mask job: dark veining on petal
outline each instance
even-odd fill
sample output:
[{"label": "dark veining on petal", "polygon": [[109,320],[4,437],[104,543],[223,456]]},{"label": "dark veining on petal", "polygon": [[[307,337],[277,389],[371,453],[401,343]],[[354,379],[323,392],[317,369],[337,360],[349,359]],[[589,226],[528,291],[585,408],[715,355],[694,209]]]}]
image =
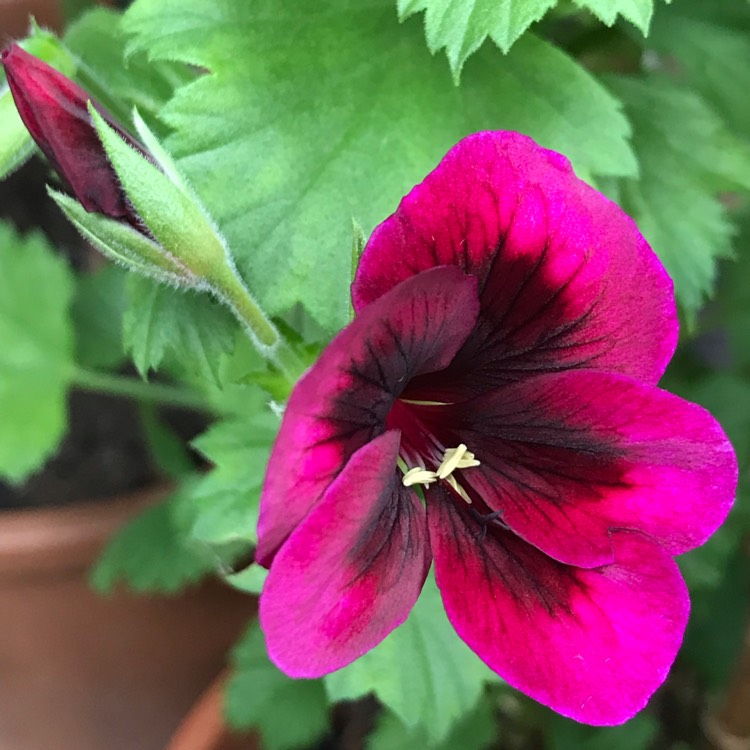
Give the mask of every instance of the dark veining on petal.
[{"label": "dark veining on petal", "polygon": [[360,537],[348,553],[348,561],[356,573],[346,585],[350,587],[362,577],[374,573],[373,568],[377,567],[381,569],[378,576],[380,592],[386,591],[398,582],[410,561],[420,553],[422,547],[414,542],[418,532],[413,531],[413,526],[420,521],[424,524],[424,516],[416,518],[418,507],[412,502],[412,491],[402,485],[399,476],[396,472],[392,481],[386,484],[378,500],[374,505],[368,518],[362,526]]},{"label": "dark veining on petal", "polygon": [[[586,586],[575,576],[575,569],[552,560],[530,546],[531,555],[520,555],[521,545],[527,544],[513,534],[499,527],[491,527],[483,537],[480,533],[481,525],[466,509],[460,507],[451,509],[444,500],[440,505],[441,523],[450,528],[450,534],[458,541],[454,547],[459,561],[467,576],[471,575],[467,554],[471,544],[474,555],[482,564],[481,576],[490,590],[498,583],[503,586],[521,608],[532,618],[540,605],[550,617],[573,616],[570,600],[571,591],[586,594]],[[536,569],[528,563],[532,555],[539,555],[545,569]],[[554,575],[549,574],[554,568]]]}]

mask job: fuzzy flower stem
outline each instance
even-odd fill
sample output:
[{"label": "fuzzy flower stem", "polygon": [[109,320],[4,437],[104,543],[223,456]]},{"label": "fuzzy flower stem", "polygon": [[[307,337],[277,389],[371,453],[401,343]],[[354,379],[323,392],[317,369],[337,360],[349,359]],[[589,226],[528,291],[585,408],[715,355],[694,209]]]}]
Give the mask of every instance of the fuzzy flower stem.
[{"label": "fuzzy flower stem", "polygon": [[210,282],[214,290],[231,309],[261,354],[281,371],[293,386],[305,370],[304,365],[275,326],[269,319],[257,303],[235,270],[228,264],[211,272]]}]

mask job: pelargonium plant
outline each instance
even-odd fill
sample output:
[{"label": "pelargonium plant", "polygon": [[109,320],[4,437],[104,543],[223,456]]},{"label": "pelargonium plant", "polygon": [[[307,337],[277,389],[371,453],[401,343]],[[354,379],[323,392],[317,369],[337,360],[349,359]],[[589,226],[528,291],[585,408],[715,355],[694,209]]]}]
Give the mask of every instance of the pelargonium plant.
[{"label": "pelargonium plant", "polygon": [[[432,608],[431,621],[446,617],[455,632],[441,635],[474,671],[478,687],[470,704],[445,709],[458,719],[478,700],[483,682],[512,687],[565,716],[590,725],[621,725],[639,712],[666,678],[683,641],[690,608],[687,586],[674,558],[703,545],[726,520],[737,486],[737,457],[722,427],[704,407],[658,387],[679,341],[674,281],[636,223],[616,202],[576,175],[568,157],[503,124],[457,137],[447,153],[431,150],[433,169],[363,241],[355,231],[349,323],[336,332],[289,309],[282,315],[255,285],[253,261],[237,257],[211,209],[219,202],[189,168],[222,135],[213,134],[175,157],[138,111],[132,115],[133,133],[86,89],[15,43],[2,52],[8,85],[21,120],[61,182],[48,192],[87,240],[128,271],[192,294],[208,294],[229,310],[265,365],[241,368],[228,350],[217,389],[237,392],[274,420],[273,447],[252,492],[225,491],[257,520],[257,529],[242,531],[253,544],[255,564],[233,578],[260,587],[259,620],[270,662],[290,679],[323,680],[330,697],[355,698],[372,691],[401,719],[409,714],[375,678],[379,656],[429,594],[433,574],[444,609]],[[201,479],[195,525],[224,502],[210,475]],[[127,16],[136,30],[157,6],[150,0],[138,0]],[[234,441],[252,440],[255,412],[244,423],[233,417]],[[457,77],[466,55],[444,40]],[[434,8],[425,2],[428,39],[435,45]],[[612,80],[612,90],[635,98],[632,81]],[[219,196],[230,203],[243,184],[223,185]],[[272,174],[245,174],[245,179],[274,183]],[[190,129],[183,110],[170,124]],[[312,255],[322,238],[306,236]],[[184,61],[204,66],[200,53]],[[184,85],[198,87],[210,72]],[[316,191],[314,173],[303,190]],[[633,187],[623,181],[620,199]],[[332,299],[331,310],[349,307]],[[221,448],[211,458],[221,467]]]}]

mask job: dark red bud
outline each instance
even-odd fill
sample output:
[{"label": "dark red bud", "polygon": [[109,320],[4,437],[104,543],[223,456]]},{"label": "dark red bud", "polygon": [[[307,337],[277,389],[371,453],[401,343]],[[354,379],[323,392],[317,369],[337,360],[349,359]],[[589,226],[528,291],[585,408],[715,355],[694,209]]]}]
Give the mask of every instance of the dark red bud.
[{"label": "dark red bud", "polygon": [[129,143],[146,155],[145,149],[120,127],[103,107],[93,100],[85,90],[47,64],[26,52],[17,43],[2,51],[2,60],[11,92],[21,118],[33,138],[63,181],[87,211],[100,213],[113,218],[127,221],[136,227],[140,225],[137,215],[127,201],[92,123],[87,106],[89,99],[107,122]]}]

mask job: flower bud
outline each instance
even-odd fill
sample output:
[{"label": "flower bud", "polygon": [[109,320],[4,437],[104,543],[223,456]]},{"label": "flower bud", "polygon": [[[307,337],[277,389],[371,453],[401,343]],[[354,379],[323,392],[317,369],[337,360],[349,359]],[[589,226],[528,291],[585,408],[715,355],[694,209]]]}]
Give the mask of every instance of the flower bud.
[{"label": "flower bud", "polygon": [[133,271],[175,286],[211,292],[231,309],[260,351],[286,373],[299,373],[300,364],[263,311],[257,305],[238,272],[226,242],[204,206],[171,157],[135,111],[133,123],[148,149],[128,134],[87,92],[56,70],[14,44],[1,53],[12,95],[24,125],[77,200],[50,189],[50,194],[76,228],[106,256]]},{"label": "flower bud", "polygon": [[50,162],[66,186],[87,211],[99,213],[114,219],[123,220],[136,227],[142,224],[127,200],[91,120],[87,104],[89,100],[108,124],[129,144],[145,155],[145,149],[118,125],[105,109],[91,98],[86,91],[52,67],[24,51],[17,43],[2,51],[2,60],[11,92],[20,116],[34,140]]}]

